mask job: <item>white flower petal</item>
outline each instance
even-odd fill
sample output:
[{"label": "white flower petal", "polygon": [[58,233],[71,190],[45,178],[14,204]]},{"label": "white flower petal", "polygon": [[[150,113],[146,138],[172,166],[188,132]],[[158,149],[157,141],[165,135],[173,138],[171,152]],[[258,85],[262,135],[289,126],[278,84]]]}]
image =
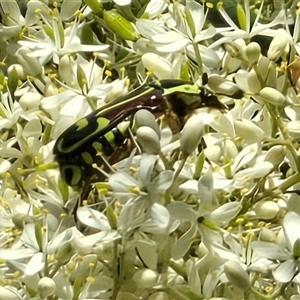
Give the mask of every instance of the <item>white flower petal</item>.
[{"label": "white flower petal", "polygon": [[170,221],[170,215],[168,210],[163,206],[157,203],[154,203],[151,208],[150,217],[151,218],[147,220],[140,226],[140,230],[151,233],[156,234],[158,234],[165,233]]},{"label": "white flower petal", "polygon": [[96,210],[88,208],[89,207],[79,207],[77,210],[77,214],[78,220],[87,226],[97,229],[102,230],[110,230],[111,228],[108,221],[106,216],[102,213]]},{"label": "white flower petal", "polygon": [[157,246],[155,242],[150,240],[138,240],[136,246],[139,254],[144,264],[149,268],[153,270],[157,269],[158,251]]},{"label": "white flower petal", "polygon": [[152,188],[153,186],[153,191],[156,193],[162,193],[164,192],[172,185],[173,181],[174,175],[173,171],[167,170],[158,174],[151,183]]},{"label": "white flower petal", "polygon": [[231,220],[238,214],[242,207],[242,205],[238,202],[231,202],[229,203],[223,204],[223,205],[219,207],[211,213],[210,217],[213,222],[220,226],[226,226],[230,220]]},{"label": "white flower petal", "polygon": [[280,282],[286,283],[292,280],[293,277],[296,273],[298,263],[297,262],[295,259],[291,258],[282,263],[273,271],[273,275],[276,280]]},{"label": "white flower petal", "polygon": [[25,275],[27,276],[31,276],[37,273],[43,269],[45,264],[44,255],[43,253],[36,253],[30,260],[27,264],[25,270]]},{"label": "white flower petal", "polygon": [[167,60],[156,54],[152,53],[147,53],[142,56],[142,62],[145,68],[154,72],[155,75],[160,79],[168,79],[173,78],[173,71],[172,64]]},{"label": "white flower petal", "polygon": [[187,180],[187,181],[179,186],[179,188],[186,192],[190,194],[198,194],[198,182],[195,180]]},{"label": "white flower petal", "polygon": [[259,241],[256,241],[252,242],[252,248],[256,257],[259,258],[266,258],[276,260],[286,260],[291,257],[291,254],[287,251],[275,243],[265,242]]},{"label": "white flower petal", "polygon": [[25,299],[20,295],[18,294],[17,290],[15,290],[11,287],[12,288],[6,287],[2,287],[1,285],[0,290],[0,300],[20,300]]},{"label": "white flower petal", "polygon": [[251,144],[243,149],[238,155],[236,158],[234,163],[232,167],[232,170],[237,171],[237,170],[251,162],[257,154],[258,148],[258,144]]},{"label": "white flower petal", "polygon": [[22,259],[30,257],[32,257],[36,252],[35,250],[28,248],[20,248],[18,249],[0,249],[0,258],[4,260],[15,260]]},{"label": "white flower petal", "polygon": [[190,228],[187,230],[185,232],[177,241],[172,251],[172,258],[176,260],[176,259],[180,259],[186,254],[190,247],[192,243],[192,239],[195,235],[197,231],[197,227],[196,224],[192,224]]},{"label": "white flower petal", "polygon": [[300,240],[300,216],[294,212],[288,212],[285,216],[283,222],[283,229],[288,247],[291,252],[293,251],[293,247],[295,243],[299,238]]}]

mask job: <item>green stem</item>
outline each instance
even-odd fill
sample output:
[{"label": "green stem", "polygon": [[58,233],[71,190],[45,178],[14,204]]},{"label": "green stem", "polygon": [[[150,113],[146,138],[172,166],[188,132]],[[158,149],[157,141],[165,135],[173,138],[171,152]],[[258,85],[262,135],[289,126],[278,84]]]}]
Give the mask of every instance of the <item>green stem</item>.
[{"label": "green stem", "polygon": [[202,75],[203,73],[202,59],[201,56],[199,49],[198,44],[193,42],[192,44],[193,46],[196,58],[197,64],[199,75]]},{"label": "green stem", "polygon": [[174,184],[179,175],[183,168],[186,162],[188,157],[187,156],[183,158],[180,164],[180,165],[176,171],[176,172],[174,176],[173,182],[172,184],[166,192],[165,195],[165,205],[168,205],[171,201],[171,192],[174,186]]}]

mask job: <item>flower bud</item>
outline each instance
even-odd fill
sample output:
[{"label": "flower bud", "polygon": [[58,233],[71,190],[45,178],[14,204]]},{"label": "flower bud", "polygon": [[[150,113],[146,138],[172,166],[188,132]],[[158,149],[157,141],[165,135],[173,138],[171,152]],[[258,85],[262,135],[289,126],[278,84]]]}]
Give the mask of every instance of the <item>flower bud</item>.
[{"label": "flower bud", "polygon": [[147,126],[142,126],[137,129],[136,133],[137,141],[141,146],[144,152],[150,154],[158,154],[160,151],[160,141],[158,136],[156,132],[151,128]]},{"label": "flower bud", "polygon": [[239,120],[235,120],[234,123],[234,127],[236,132],[236,136],[238,136],[242,138],[246,143],[250,144],[262,141],[265,135],[265,132],[255,124],[252,122],[246,119],[243,119]]},{"label": "flower bud", "polygon": [[252,68],[248,74],[248,78],[247,81],[249,88],[251,92],[256,94],[259,93],[262,88],[261,84],[257,76],[257,74],[255,70],[253,69]]},{"label": "flower bud", "polygon": [[151,128],[155,131],[159,138],[159,140],[161,136],[160,133],[161,133],[159,127],[153,114],[147,110],[143,109],[139,110],[138,110],[134,117],[134,120],[137,128],[144,126],[150,127]]},{"label": "flower bud", "polygon": [[283,160],[285,156],[286,152],[285,146],[277,145],[268,150],[268,151],[265,156],[264,161],[268,161],[272,163],[275,166],[273,167],[278,167],[278,166]]},{"label": "flower bud", "polygon": [[275,89],[271,87],[265,87],[259,92],[259,96],[260,96],[267,102],[276,105],[283,105],[283,104],[285,101],[285,97],[282,93]]},{"label": "flower bud", "polygon": [[203,135],[203,132],[204,124],[199,115],[194,115],[189,118],[184,127],[181,134],[180,143],[180,149],[184,156],[188,156],[194,152],[200,141]]},{"label": "flower bud", "polygon": [[269,49],[267,53],[267,57],[271,60],[277,61],[280,57],[285,58],[285,57],[289,51],[290,45],[289,46],[290,40],[290,39],[287,33],[284,29],[278,29],[277,32],[276,36],[275,36],[270,44]]},{"label": "flower bud", "polygon": [[39,106],[41,102],[41,95],[38,93],[28,92],[23,94],[19,101],[20,106],[21,106],[24,111],[30,110],[36,108],[36,110]]},{"label": "flower bud", "polygon": [[244,291],[248,290],[250,287],[250,283],[249,278],[247,273],[242,267],[240,263],[230,260],[232,261],[227,261],[224,265],[224,271],[229,282],[236,286]]},{"label": "flower bud", "polygon": [[56,289],[56,285],[52,278],[46,277],[44,277],[40,279],[38,283],[38,291],[40,295],[42,298],[46,298],[54,294]]},{"label": "flower bud", "polygon": [[278,204],[272,201],[259,201],[259,202],[255,204],[254,208],[255,214],[256,212],[257,217],[263,220],[269,220],[273,219],[277,215],[279,211],[279,207]]},{"label": "flower bud", "polygon": [[140,38],[139,34],[131,23],[118,13],[111,10],[109,11],[105,11],[104,9],[103,13],[103,17],[106,24],[115,34],[124,40],[136,41]]},{"label": "flower bud", "polygon": [[19,79],[21,80],[25,80],[26,78],[26,77],[23,67],[19,64],[13,64],[9,66],[7,70],[8,74],[9,75],[13,70],[14,68],[17,73]]},{"label": "flower bud", "polygon": [[252,42],[248,44],[245,49],[245,56],[247,59],[250,65],[256,64],[258,61],[261,53],[261,49],[259,44],[255,42]]},{"label": "flower bud", "polygon": [[260,233],[259,238],[260,241],[271,242],[277,241],[276,240],[276,238],[277,236],[275,232],[267,228],[263,228]]},{"label": "flower bud", "polygon": [[229,96],[233,98],[238,99],[242,98],[244,94],[242,90],[233,82],[228,80],[225,78],[215,74],[209,76],[207,85],[210,90],[215,93],[224,95]]},{"label": "flower bud", "polygon": [[133,279],[138,285],[144,288],[151,288],[157,283],[158,273],[150,269],[140,269],[134,274]]}]

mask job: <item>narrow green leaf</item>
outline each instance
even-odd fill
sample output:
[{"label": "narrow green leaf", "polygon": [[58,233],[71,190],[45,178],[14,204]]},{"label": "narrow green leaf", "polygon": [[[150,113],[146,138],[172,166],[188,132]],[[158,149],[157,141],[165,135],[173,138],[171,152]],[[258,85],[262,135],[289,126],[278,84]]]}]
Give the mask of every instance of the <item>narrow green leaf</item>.
[{"label": "narrow green leaf", "polygon": [[19,80],[17,71],[15,67],[13,67],[9,74],[8,79],[8,88],[10,92],[12,98],[14,99],[14,93],[16,90],[18,86],[18,80]]},{"label": "narrow green leaf", "polygon": [[63,47],[65,42],[65,37],[64,28],[62,23],[61,21],[59,22],[58,23],[59,34],[61,47]]},{"label": "narrow green leaf", "polygon": [[187,23],[192,35],[192,37],[195,37],[196,33],[195,25],[194,22],[191,12],[186,8],[185,7],[185,12],[184,10],[186,21]]},{"label": "narrow green leaf", "polygon": [[79,299],[80,294],[82,289],[81,288],[83,283],[83,279],[81,275],[78,275],[75,280],[73,286],[73,299]]},{"label": "narrow green leaf", "polygon": [[193,178],[196,180],[199,180],[202,172],[205,160],[205,155],[203,150],[199,155],[197,159],[196,166],[195,165],[195,170]]},{"label": "narrow green leaf", "polygon": [[78,64],[77,71],[77,81],[79,85],[83,92],[87,92],[87,79],[85,74],[81,66],[79,65]]},{"label": "narrow green leaf", "polygon": [[53,29],[49,26],[47,25],[43,25],[43,28],[45,32],[49,37],[50,39],[54,41],[55,40],[54,35]]},{"label": "narrow green leaf", "polygon": [[37,223],[36,225],[35,223],[35,237],[37,242],[39,246],[39,248],[42,252],[43,246],[43,235],[41,226]]},{"label": "narrow green leaf", "polygon": [[94,43],[93,32],[89,24],[85,24],[82,29],[81,39],[81,43],[87,45],[93,45]]},{"label": "narrow green leaf", "polygon": [[68,201],[69,197],[69,189],[67,184],[61,177],[60,175],[58,182],[59,191],[61,192],[62,198],[65,204]]},{"label": "narrow green leaf", "polygon": [[238,20],[240,27],[242,30],[246,30],[247,27],[246,22],[246,17],[245,12],[243,8],[240,4],[237,4],[237,14]]}]

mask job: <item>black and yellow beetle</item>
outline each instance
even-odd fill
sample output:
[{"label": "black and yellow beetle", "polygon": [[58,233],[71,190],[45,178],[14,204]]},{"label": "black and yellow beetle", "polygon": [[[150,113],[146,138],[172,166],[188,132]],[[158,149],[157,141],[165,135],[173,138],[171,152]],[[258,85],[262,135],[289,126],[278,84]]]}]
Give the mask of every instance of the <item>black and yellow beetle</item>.
[{"label": "black and yellow beetle", "polygon": [[173,131],[180,131],[188,117],[197,109],[203,107],[210,107],[223,110],[227,107],[219,101],[217,96],[207,91],[205,87],[200,87],[190,82],[181,80],[173,80],[163,80],[143,85],[125,95],[120,97],[96,110],[76,122],[61,134],[54,145],[53,153],[59,165],[62,178],[70,187],[83,187],[90,178],[94,175],[95,170],[92,166],[96,161],[100,153],[107,157],[111,155],[117,146],[121,146],[128,136],[127,133],[130,126],[130,119],[138,110],[143,109],[149,110],[158,117],[164,115],[171,114],[170,123],[175,118],[174,123],[179,124],[181,128],[172,128],[172,124],[169,125]]}]

